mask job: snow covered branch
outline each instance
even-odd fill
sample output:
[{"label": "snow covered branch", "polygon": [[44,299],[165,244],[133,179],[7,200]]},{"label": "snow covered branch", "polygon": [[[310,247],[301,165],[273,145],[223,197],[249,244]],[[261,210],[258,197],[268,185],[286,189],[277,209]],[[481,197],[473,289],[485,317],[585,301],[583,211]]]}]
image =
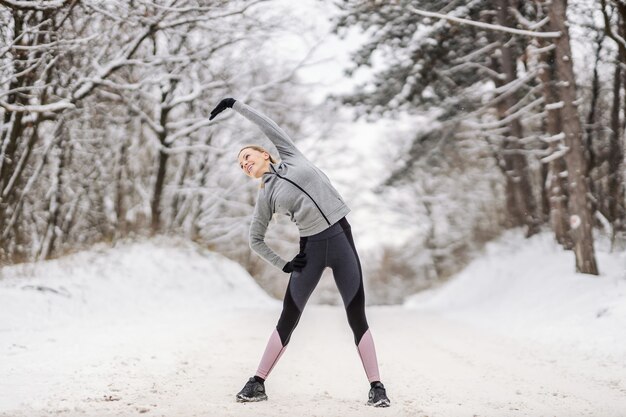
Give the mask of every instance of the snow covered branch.
[{"label": "snow covered branch", "polygon": [[557,142],[561,141],[565,139],[565,134],[562,132],[558,133],[558,134],[547,137],[540,137],[541,140],[546,143],[550,143]]},{"label": "snow covered branch", "polygon": [[488,67],[478,63],[472,62],[463,62],[463,63],[440,72],[443,74],[451,74],[455,72],[460,71],[465,69],[474,68],[485,73],[493,79],[496,80],[500,80],[504,81],[506,79],[506,75],[497,72]]},{"label": "snow covered branch", "polygon": [[621,36],[613,31],[609,16],[606,10],[606,0],[601,0],[600,3],[603,17],[605,25],[605,31],[607,35],[616,42],[619,48],[622,52],[626,53],[626,40]]},{"label": "snow covered branch", "polygon": [[544,38],[557,38],[561,36],[561,32],[537,32],[512,28],[504,26],[491,24],[482,22],[478,22],[467,19],[460,18],[438,13],[421,10],[409,5],[408,9],[414,13],[422,16],[452,21],[457,23],[469,25],[485,29],[499,31],[526,36]]},{"label": "snow covered branch", "polygon": [[167,144],[171,144],[179,138],[186,136],[198,130],[203,127],[208,126],[215,122],[211,121],[207,118],[202,120],[175,133],[167,137],[166,142]]},{"label": "snow covered branch", "polygon": [[196,144],[198,145],[178,146],[173,148],[169,148],[165,146],[161,146],[161,151],[171,155],[189,152],[218,152],[223,150],[223,149],[208,145],[202,144]]},{"label": "snow covered branch", "polygon": [[19,105],[7,103],[3,101],[0,101],[0,107],[1,107],[10,112],[26,112],[37,113],[56,112],[68,109],[75,108],[74,104],[66,100],[62,100],[57,102],[48,104],[36,105]]},{"label": "snow covered branch", "polygon": [[543,158],[541,160],[542,163],[548,163],[558,159],[566,155],[570,148],[566,146],[561,145],[559,149],[555,152],[550,155]]},{"label": "snow covered branch", "polygon": [[[122,94],[112,94],[115,98],[121,100],[127,107],[128,105],[129,110],[139,116],[141,120],[147,124],[153,132],[160,135],[163,131],[163,127],[158,124],[147,114],[138,106],[133,103],[129,100]],[[108,95],[112,93],[104,93]]]},{"label": "snow covered branch", "polygon": [[457,60],[460,62],[469,62],[480,55],[488,53],[500,47],[501,47],[501,43],[498,41],[489,44],[462,57]]},{"label": "snow covered branch", "polygon": [[548,110],[555,110],[562,109],[564,106],[564,102],[562,101],[560,101],[558,102],[546,104],[545,109]]},{"label": "snow covered branch", "polygon": [[20,0],[0,0],[0,5],[16,10],[35,10],[39,11],[54,10],[64,7],[71,0]]},{"label": "snow covered branch", "polygon": [[192,92],[186,95],[182,96],[176,98],[170,102],[165,106],[169,109],[173,108],[181,104],[191,102],[195,100],[202,94],[203,90],[200,86],[196,84],[193,89]]},{"label": "snow covered branch", "polygon": [[128,45],[119,55],[105,66],[101,67],[95,65],[98,69],[97,73],[94,77],[84,78],[78,82],[76,87],[72,95],[72,101],[80,100],[89,94],[97,86],[99,82],[110,76],[113,72],[129,63],[130,59],[140,45],[149,35],[153,33],[154,27],[150,26],[137,35]]},{"label": "snow covered branch", "polygon": [[552,44],[545,47],[539,48],[530,48],[529,53],[530,55],[535,56],[540,55],[544,53],[552,51],[556,49],[556,45]]},{"label": "snow covered branch", "polygon": [[532,22],[525,18],[520,12],[517,8],[511,7],[510,6],[509,10],[516,18],[519,23],[530,30],[534,30],[538,29],[542,27],[550,21],[549,17],[545,17],[545,18],[538,22]]},{"label": "snow covered branch", "polygon": [[496,94],[502,94],[502,95],[514,93],[515,92],[529,81],[533,79],[537,74],[537,70],[533,70],[526,74],[524,77],[515,79],[508,83],[504,85],[498,87],[494,90]]}]

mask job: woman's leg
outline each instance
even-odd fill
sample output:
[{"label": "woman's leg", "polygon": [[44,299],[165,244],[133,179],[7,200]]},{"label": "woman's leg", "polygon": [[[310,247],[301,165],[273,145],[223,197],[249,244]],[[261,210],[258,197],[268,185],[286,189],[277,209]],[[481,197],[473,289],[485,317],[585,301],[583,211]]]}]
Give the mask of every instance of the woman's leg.
[{"label": "woman's leg", "polygon": [[[307,265],[300,271],[294,271],[291,275],[283,303],[283,309],[276,328],[271,335],[255,376],[266,379],[286,348],[292,333],[298,323],[305,306],[311,294],[317,285],[325,267],[325,242],[310,242],[306,245]],[[301,243],[301,253],[304,249],[304,244]]]},{"label": "woman's leg", "polygon": [[380,376],[374,342],[367,321],[365,313],[365,302],[363,282],[361,267],[349,225],[345,219],[341,222],[345,232],[329,240],[328,257],[329,265],[332,269],[336,284],[343,300],[349,324],[353,332],[357,348],[369,382],[380,381]]}]

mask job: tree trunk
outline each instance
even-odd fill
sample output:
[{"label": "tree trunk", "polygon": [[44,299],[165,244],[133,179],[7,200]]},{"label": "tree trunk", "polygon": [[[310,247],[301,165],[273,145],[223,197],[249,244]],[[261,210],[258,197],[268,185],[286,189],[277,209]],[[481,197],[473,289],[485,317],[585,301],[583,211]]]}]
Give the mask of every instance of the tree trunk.
[{"label": "tree trunk", "polygon": [[[573,248],[568,219],[568,200],[565,162],[563,158],[557,158],[547,163],[548,170],[545,183],[545,187],[548,199],[550,224],[557,242],[567,249]],[[547,112],[545,123],[546,134],[553,138],[562,132],[561,110],[550,105],[560,101],[555,86],[555,69],[554,52],[550,51],[544,54],[545,58],[542,64],[547,67],[540,70],[539,77],[542,84],[542,89]],[[548,146],[551,154],[557,152],[559,141],[551,140]]]},{"label": "tree trunk", "polygon": [[549,17],[553,27],[561,33],[560,37],[555,40],[556,50],[555,50],[559,96],[563,104],[562,114],[563,130],[566,145],[569,149],[565,157],[568,171],[569,201],[570,222],[576,259],[576,270],[579,272],[597,275],[598,271],[595,256],[592,229],[592,219],[588,195],[589,189],[581,123],[576,101],[576,86],[573,68],[569,33],[567,25],[566,6],[565,0],[553,0],[548,7]]},{"label": "tree trunk", "polygon": [[[62,237],[62,232],[60,216],[61,212],[61,207],[63,203],[63,191],[64,185],[63,180],[65,167],[69,158],[69,152],[71,152],[71,146],[63,137],[59,144],[59,159],[56,174],[56,180],[54,184],[54,188],[48,206],[48,220],[44,237],[38,257],[41,260],[48,259],[53,252],[58,239]],[[60,134],[66,134],[62,130]]]},{"label": "tree trunk", "polygon": [[597,166],[601,165],[602,161],[597,160],[593,147],[593,140],[594,134],[597,130],[596,125],[598,100],[600,92],[600,83],[599,79],[598,68],[601,58],[601,54],[604,36],[601,36],[597,41],[597,46],[593,71],[590,109],[587,119],[587,126],[585,134],[585,146],[588,163],[588,171],[590,172]]},{"label": "tree trunk", "polygon": [[115,229],[115,237],[126,235],[127,231],[126,222],[126,209],[124,203],[124,199],[126,191],[124,172],[125,168],[127,165],[127,142],[123,141],[120,146],[119,151],[119,156],[116,169],[116,180],[115,211],[116,222]]},{"label": "tree trunk", "polygon": [[[625,222],[626,210],[624,206],[624,187],[622,170],[624,157],[624,145],[620,127],[620,93],[622,84],[626,85],[622,81],[622,77],[626,74],[622,74],[621,65],[626,62],[626,54],[624,50],[620,48],[618,52],[618,59],[616,63],[614,78],[614,95],[611,116],[611,127],[612,131],[610,136],[608,154],[608,168],[607,203],[606,214],[613,227],[612,244],[614,239],[616,231],[623,230],[625,226]],[[626,20],[626,6],[619,7],[620,15],[620,33],[622,37],[626,34],[623,25]],[[626,104],[623,109],[626,112]],[[626,113],[624,120],[626,121]]]},{"label": "tree trunk", "polygon": [[[523,146],[520,141],[523,136],[523,128],[519,119],[515,118],[509,124],[508,135],[503,145],[503,157],[507,179],[507,208],[512,219],[512,226],[524,225],[527,229],[527,237],[536,234],[539,230],[539,224],[537,206],[531,184],[530,171],[527,159],[523,152]],[[508,35],[503,35],[507,38],[501,40],[501,68],[506,77],[505,82],[499,81],[500,85],[511,83],[517,78],[516,63],[516,58],[511,48],[507,46]],[[497,19],[501,26],[514,27],[510,17],[509,0],[499,0],[499,5]],[[517,102],[517,96],[512,94],[498,104],[498,115],[502,119],[508,116],[508,112]]]},{"label": "tree trunk", "polygon": [[[34,114],[31,121],[25,122],[24,112],[15,112],[4,110],[4,123],[10,129],[0,131],[0,224],[0,234],[4,236],[0,243],[0,263],[16,255],[8,247],[27,247],[31,239],[19,231],[23,229],[17,220],[21,215],[19,201],[28,165],[34,147],[39,139],[39,125],[43,118],[41,114]],[[40,75],[32,65],[45,54],[53,55],[53,53],[37,46],[48,44],[55,35],[51,17],[52,11],[44,11],[39,14],[33,14],[27,11],[13,9],[11,13],[13,20],[13,39],[16,44],[9,49],[12,57],[13,75],[9,84],[10,93],[5,100],[10,104],[28,105],[35,94],[39,94],[39,103],[46,104],[48,88],[35,92],[31,90],[40,80],[45,84],[50,83],[52,70],[48,68],[47,79],[37,80]],[[46,118],[50,119],[54,117],[47,114]],[[38,28],[33,31],[34,25]]]},{"label": "tree trunk", "polygon": [[[24,127],[21,122],[23,113],[19,112],[15,113],[5,109],[3,125],[10,128],[0,130],[0,182],[0,234],[6,235],[5,229],[12,214],[11,199],[11,188],[14,189],[15,183],[11,184],[11,178],[13,178],[16,164],[19,140],[23,133]],[[26,50],[11,47],[13,58],[14,73],[18,74],[25,70]],[[23,35],[23,14],[15,10],[12,14],[13,20],[13,40]],[[4,238],[0,243],[0,261],[8,260],[11,256],[11,239]],[[10,91],[15,91],[26,84],[26,75],[18,75],[11,80],[8,87]],[[13,92],[7,96],[6,101],[10,104],[27,104],[23,95]]]},{"label": "tree trunk", "polygon": [[[180,192],[183,188],[185,181],[190,160],[192,156],[192,151],[186,151],[183,157],[183,160],[178,172],[178,178],[176,182],[177,187],[172,200],[172,211],[170,223],[170,226],[173,230],[177,225],[179,226],[183,224],[184,216],[178,216],[183,201],[187,199],[180,196]],[[188,139],[188,145],[192,145],[192,140]]]},{"label": "tree trunk", "polygon": [[160,217],[161,207],[161,198],[163,191],[167,167],[167,163],[169,155],[165,151],[163,144],[159,151],[159,157],[157,173],[151,206],[151,225],[152,233],[158,233],[161,227]]},{"label": "tree trunk", "polygon": [[159,150],[159,155],[157,172],[151,207],[151,229],[153,234],[158,233],[161,228],[161,202],[167,169],[167,163],[169,158],[169,154],[166,151],[169,146],[167,142],[168,133],[167,132],[166,125],[169,111],[164,105],[168,92],[162,92],[160,123],[161,131],[158,135],[160,145]]}]

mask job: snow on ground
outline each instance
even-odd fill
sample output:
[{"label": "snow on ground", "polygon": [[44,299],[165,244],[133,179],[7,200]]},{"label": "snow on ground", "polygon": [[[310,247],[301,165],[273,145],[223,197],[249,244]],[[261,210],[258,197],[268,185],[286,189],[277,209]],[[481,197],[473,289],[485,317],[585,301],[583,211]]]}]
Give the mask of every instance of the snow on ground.
[{"label": "snow on ground", "polygon": [[405,306],[368,308],[368,317],[378,349],[381,372],[393,405],[388,410],[365,407],[368,386],[342,308],[309,305],[283,357],[266,383],[270,401],[256,404],[236,404],[233,396],[254,371],[280,312],[281,303],[266,296],[240,266],[193,245],[164,239],[95,249],[54,261],[2,268],[0,286],[0,417],[59,416],[125,416],[143,414],[150,416],[383,416],[623,416],[626,409],[625,300],[624,255],[599,251],[600,278],[572,274],[572,254],[560,251],[546,234],[525,241],[512,232],[487,247],[486,255],[439,289],[411,298]]},{"label": "snow on ground", "polygon": [[600,271],[599,276],[574,273],[575,258],[573,252],[564,250],[555,244],[551,233],[538,234],[527,240],[516,230],[512,230],[487,245],[485,255],[477,259],[453,279],[441,287],[412,297],[406,302],[406,306],[434,312],[508,335],[548,345],[574,349],[590,353],[599,353],[624,357],[626,353],[626,273],[626,252],[609,253],[602,243],[596,245],[596,253]]}]

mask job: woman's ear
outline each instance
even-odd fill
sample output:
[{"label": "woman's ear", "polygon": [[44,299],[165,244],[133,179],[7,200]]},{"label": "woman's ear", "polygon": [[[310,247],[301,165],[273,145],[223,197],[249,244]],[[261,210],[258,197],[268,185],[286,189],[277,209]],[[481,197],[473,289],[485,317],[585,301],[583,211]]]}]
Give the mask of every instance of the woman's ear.
[{"label": "woman's ear", "polygon": [[268,152],[263,152],[263,157],[265,160],[269,160],[270,158],[270,156]]}]

